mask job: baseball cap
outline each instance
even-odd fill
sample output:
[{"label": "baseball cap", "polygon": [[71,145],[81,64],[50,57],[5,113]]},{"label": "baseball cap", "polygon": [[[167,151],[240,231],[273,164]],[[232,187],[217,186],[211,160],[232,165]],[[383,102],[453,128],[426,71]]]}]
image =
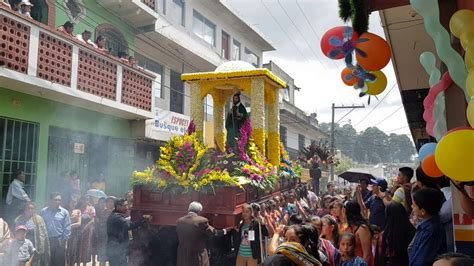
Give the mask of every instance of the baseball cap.
[{"label": "baseball cap", "polygon": [[27,231],[27,227],[23,225],[19,225],[15,228],[15,232],[16,231],[22,230]]},{"label": "baseball cap", "polygon": [[371,184],[379,186],[382,192],[386,191],[388,186],[388,184],[386,180],[381,178],[374,178],[376,179],[371,179],[370,182]]}]

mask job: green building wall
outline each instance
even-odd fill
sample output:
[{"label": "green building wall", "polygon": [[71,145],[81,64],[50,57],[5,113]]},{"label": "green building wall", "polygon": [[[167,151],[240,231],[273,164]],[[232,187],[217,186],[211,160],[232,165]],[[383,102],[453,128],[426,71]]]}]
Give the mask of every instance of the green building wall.
[{"label": "green building wall", "polygon": [[35,122],[39,123],[38,162],[37,160],[36,200],[41,207],[46,201],[46,196],[48,153],[48,144],[49,130],[50,126],[62,128],[122,139],[130,139],[131,131],[130,124],[128,120],[61,103],[30,95],[20,93],[0,87],[0,116],[17,119]]},{"label": "green building wall", "polygon": [[[123,34],[127,42],[129,49],[134,47],[134,39],[136,34],[135,29],[115,15],[110,11],[105,9],[96,2],[96,0],[83,0],[82,4],[86,10],[86,14],[75,22],[74,34],[82,33],[85,30],[89,30],[93,35],[93,41],[96,37],[95,32],[96,27],[102,24],[111,24]],[[70,21],[71,19],[68,14],[63,0],[56,0],[56,16],[55,23],[56,27],[63,25],[66,21]]]}]

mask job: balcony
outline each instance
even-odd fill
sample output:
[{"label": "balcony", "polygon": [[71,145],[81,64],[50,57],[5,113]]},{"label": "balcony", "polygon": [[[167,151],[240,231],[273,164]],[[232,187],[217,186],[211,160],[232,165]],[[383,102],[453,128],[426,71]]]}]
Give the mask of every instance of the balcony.
[{"label": "balcony", "polygon": [[0,81],[1,87],[61,102],[128,119],[144,119],[153,117],[152,95],[155,76],[138,69],[133,68],[112,57],[84,44],[45,25],[19,15],[11,10],[0,7]]},{"label": "balcony", "polygon": [[97,2],[105,8],[110,10],[136,27],[140,27],[152,25],[158,17],[158,15],[155,11],[156,9],[155,4],[155,0],[119,0],[121,1],[113,0],[97,0]]}]

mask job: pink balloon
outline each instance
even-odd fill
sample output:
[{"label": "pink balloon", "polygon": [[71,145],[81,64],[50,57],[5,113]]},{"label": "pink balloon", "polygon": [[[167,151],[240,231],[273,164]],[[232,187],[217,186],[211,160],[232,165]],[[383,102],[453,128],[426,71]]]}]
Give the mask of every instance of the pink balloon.
[{"label": "pink balloon", "polygon": [[423,102],[424,109],[423,118],[426,122],[426,130],[429,135],[434,136],[433,129],[434,129],[435,119],[433,116],[434,107],[436,98],[438,94],[446,90],[453,82],[453,81],[448,71],[443,76],[441,80],[430,89],[428,93]]}]

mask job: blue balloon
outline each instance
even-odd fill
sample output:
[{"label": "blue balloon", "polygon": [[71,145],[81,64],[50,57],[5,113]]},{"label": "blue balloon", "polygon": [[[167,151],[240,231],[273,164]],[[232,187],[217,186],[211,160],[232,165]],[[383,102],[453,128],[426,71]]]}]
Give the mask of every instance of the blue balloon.
[{"label": "blue balloon", "polygon": [[418,153],[420,155],[418,156],[420,161],[421,163],[427,156],[432,155],[434,154],[436,149],[437,143],[433,143],[427,143],[423,145],[420,149]]}]

